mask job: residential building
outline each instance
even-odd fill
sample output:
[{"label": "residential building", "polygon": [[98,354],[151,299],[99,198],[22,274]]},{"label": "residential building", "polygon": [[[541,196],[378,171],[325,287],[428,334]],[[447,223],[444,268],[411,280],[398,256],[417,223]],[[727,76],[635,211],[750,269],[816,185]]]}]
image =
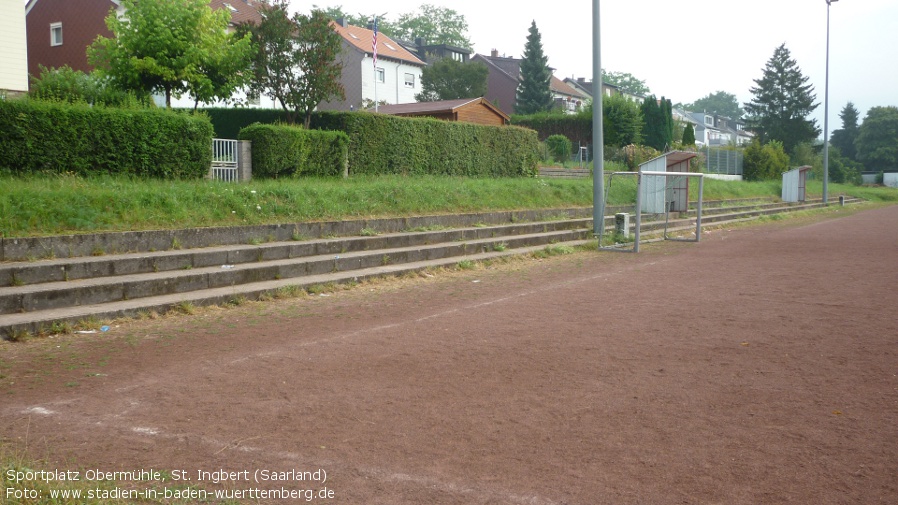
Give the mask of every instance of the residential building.
[{"label": "residential building", "polygon": [[[113,37],[104,20],[112,10],[120,16],[127,15],[119,0],[29,0],[25,7],[27,29],[28,73],[33,76],[39,76],[39,66],[58,68],[66,65],[75,70],[89,72],[93,70],[87,59],[87,49],[98,36]],[[257,8],[260,0],[210,0],[210,6],[214,9],[227,9],[231,14],[229,30],[233,30],[237,25],[245,22],[256,23],[262,20]],[[173,100],[173,107],[193,107],[193,101],[188,97]],[[251,105],[275,106],[272,100],[261,100],[257,97],[249,100]]]},{"label": "residential building", "polygon": [[25,7],[26,12],[28,39],[28,73],[36,77],[40,75],[39,67],[56,68],[68,66],[77,71],[89,72],[94,69],[88,62],[86,51],[88,47],[98,36],[113,37],[105,24],[106,17],[113,9],[121,15],[125,12],[118,0],[80,0],[76,2],[65,0],[30,0]]},{"label": "residential building", "polygon": [[379,108],[379,112],[392,115],[408,117],[429,117],[443,120],[467,122],[486,125],[499,126],[507,125],[510,121],[509,117],[483,97],[475,98],[429,102],[422,102],[393,105],[384,105]]},{"label": "residential building", "polygon": [[591,100],[591,96],[587,94],[561,80],[553,75],[550,82],[550,89],[557,108],[566,113],[573,114],[584,109]]},{"label": "residential building", "polygon": [[382,104],[399,104],[416,102],[415,95],[421,92],[421,75],[426,63],[391,38],[379,32],[377,36],[376,64],[373,46],[374,33],[372,29],[349,25],[345,19],[337,19],[332,24],[335,30],[342,38],[343,50],[341,57],[343,68],[341,80],[346,96],[345,100],[324,102],[319,105],[319,110],[355,110],[371,108],[375,102]]},{"label": "residential building", "polygon": [[[476,54],[470,60],[485,63],[489,72],[486,98],[508,115],[514,114],[518,87],[521,81],[520,64],[522,59],[498,55],[498,51],[494,49],[489,56]],[[590,99],[590,95],[552,75],[550,82],[550,91],[558,108],[569,113],[573,113],[584,108]]]},{"label": "residential building", "polygon": [[475,61],[480,61],[488,67],[487,91],[485,98],[509,116],[515,113],[517,89],[520,79],[520,60],[503,56],[499,57],[498,51],[493,49],[490,56],[475,54],[470,60]]},{"label": "residential building", "polygon": [[16,96],[26,93],[28,89],[27,54],[25,9],[24,4],[21,0],[0,0],[0,45],[3,49],[0,53],[0,96]]}]

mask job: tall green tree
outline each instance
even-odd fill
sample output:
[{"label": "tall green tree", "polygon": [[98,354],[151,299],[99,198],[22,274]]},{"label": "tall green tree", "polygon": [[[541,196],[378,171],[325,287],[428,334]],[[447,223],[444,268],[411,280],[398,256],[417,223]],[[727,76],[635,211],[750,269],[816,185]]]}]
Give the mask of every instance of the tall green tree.
[{"label": "tall green tree", "polygon": [[552,74],[548,64],[548,57],[544,54],[540,34],[534,20],[530,27],[522,60],[520,64],[521,80],[518,86],[516,99],[515,110],[516,114],[531,114],[549,111],[554,103],[550,88]]},{"label": "tall green tree", "polygon": [[392,28],[391,36],[395,36],[401,39],[412,41],[419,37],[423,38],[427,44],[437,45],[444,44],[470,50],[473,46],[468,34],[468,24],[464,16],[452,9],[426,4],[422,4],[418,11],[402,14]]},{"label": "tall green tree", "polygon": [[211,10],[207,0],[156,0],[152,1],[122,0],[122,6],[128,15],[120,17],[113,10],[106,18],[107,26],[113,34],[113,38],[99,37],[88,49],[88,59],[119,88],[140,93],[164,92],[167,107],[171,107],[171,97],[189,93],[198,100],[228,99],[236,88],[242,84],[243,70],[248,66],[251,49],[250,41],[244,36],[227,34],[230,12],[226,9]]},{"label": "tall green tree", "polygon": [[641,106],[642,115],[644,120],[643,133],[644,144],[660,151],[663,151],[671,146],[673,134],[672,106],[669,100],[662,97],[659,101],[653,94],[644,100]]},{"label": "tall green tree", "polygon": [[688,110],[696,112],[704,112],[716,114],[732,119],[740,119],[744,112],[735,95],[722,91],[717,91],[684,106]]},{"label": "tall green tree", "polygon": [[[621,147],[642,142],[642,133],[644,122],[642,113],[638,104],[620,95],[614,95],[602,99],[603,111],[603,143],[608,146]],[[590,118],[592,117],[592,103],[583,114]]]},{"label": "tall green tree", "polygon": [[898,169],[898,107],[890,106],[886,107],[874,107],[869,110],[861,126],[855,143],[858,160],[870,171],[881,171]]},{"label": "tall green tree", "polygon": [[686,146],[694,146],[696,142],[694,128],[690,122],[684,128],[682,140],[682,144]]},{"label": "tall green tree", "polygon": [[859,112],[852,102],[848,102],[842,110],[840,114],[842,121],[842,128],[832,132],[830,141],[832,146],[839,149],[843,157],[857,162],[857,152],[855,146],[855,142],[859,133]]},{"label": "tall green tree", "polygon": [[820,132],[815,120],[806,119],[820,105],[814,102],[816,96],[813,92],[813,86],[807,83],[809,78],[803,75],[795,60],[791,58],[789,50],[782,44],[775,51],[763,70],[763,77],[753,80],[757,85],[750,90],[754,97],[751,102],[745,104],[749,127],[758,134],[759,140],[763,143],[773,140],[781,141],[786,151],[791,152],[794,147],[801,143],[814,140]]},{"label": "tall green tree", "polygon": [[261,7],[262,21],[258,24],[243,27],[251,36],[257,50],[253,58],[253,77],[251,87],[254,91],[267,94],[279,103],[285,112],[290,123],[294,123],[302,115],[304,127],[308,128],[312,113],[319,103],[334,98],[345,99],[345,92],[340,82],[342,64],[338,57],[342,49],[341,38],[330,26],[330,19],[322,11],[313,11],[309,16],[297,13],[291,17],[288,12],[288,1],[282,0]]},{"label": "tall green tree", "polygon": [[[347,24],[360,27],[367,27],[373,23],[375,14],[372,13],[368,14],[363,13],[351,14],[344,10],[342,6],[334,6],[323,8],[313,4],[312,11],[321,11],[329,19],[334,20],[341,19],[345,20]],[[384,15],[378,15],[378,32],[392,38],[396,35],[396,24]]]},{"label": "tall green tree", "polygon": [[643,97],[648,96],[651,92],[644,80],[641,80],[629,73],[621,72],[608,72],[602,68],[602,78],[604,83],[611,84],[618,87],[624,92]]},{"label": "tall green tree", "polygon": [[424,68],[421,77],[422,91],[415,96],[416,100],[422,102],[480,97],[486,94],[487,88],[488,69],[485,64],[478,62],[463,63],[449,58],[444,58]]}]

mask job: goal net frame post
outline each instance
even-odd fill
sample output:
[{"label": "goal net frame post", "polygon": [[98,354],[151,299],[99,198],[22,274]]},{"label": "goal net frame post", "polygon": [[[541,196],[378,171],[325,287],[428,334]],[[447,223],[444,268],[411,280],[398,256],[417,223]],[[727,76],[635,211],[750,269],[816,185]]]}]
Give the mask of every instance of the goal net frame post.
[{"label": "goal net frame post", "polygon": [[[674,172],[640,171],[641,172],[614,172],[610,175],[608,185],[606,186],[605,205],[607,205],[607,198],[614,175],[629,176],[635,176],[637,181],[636,192],[636,203],[635,207],[636,213],[634,227],[634,241],[632,249],[622,249],[614,246],[608,247],[602,245],[604,230],[604,223],[599,227],[598,249],[603,250],[639,253],[642,210],[642,176],[657,177],[664,177],[668,179],[672,177],[697,177],[699,181],[698,197],[696,205],[696,216],[695,239],[689,239],[669,237],[667,233],[667,222],[672,202],[667,200],[666,193],[664,202],[665,214],[665,227],[662,238],[666,240],[699,242],[701,237],[702,208],[703,202],[704,173]],[[665,182],[664,188],[666,192],[668,186]],[[688,192],[685,200],[688,202]]]}]

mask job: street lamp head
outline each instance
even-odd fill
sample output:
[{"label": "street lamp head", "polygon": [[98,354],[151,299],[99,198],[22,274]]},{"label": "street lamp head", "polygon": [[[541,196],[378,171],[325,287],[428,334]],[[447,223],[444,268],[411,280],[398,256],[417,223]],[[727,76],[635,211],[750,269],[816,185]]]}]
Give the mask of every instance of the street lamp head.
[{"label": "street lamp head", "polygon": [[826,0],[826,2],[828,6],[832,4],[831,3],[837,2],[840,0]]}]

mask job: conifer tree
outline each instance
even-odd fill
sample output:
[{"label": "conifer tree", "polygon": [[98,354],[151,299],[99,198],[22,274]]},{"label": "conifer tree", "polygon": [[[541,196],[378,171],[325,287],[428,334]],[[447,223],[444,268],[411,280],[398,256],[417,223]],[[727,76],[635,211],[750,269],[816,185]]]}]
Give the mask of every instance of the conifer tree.
[{"label": "conifer tree", "polygon": [[691,124],[687,124],[684,129],[682,144],[686,146],[691,146],[695,145],[695,141],[696,141],[695,137],[694,128]]},{"label": "conifer tree", "polygon": [[855,146],[855,142],[859,133],[859,126],[858,122],[859,116],[859,112],[852,102],[848,102],[840,114],[842,121],[842,128],[838,130],[833,131],[830,140],[831,145],[839,149],[843,157],[853,161],[857,161],[857,151]]},{"label": "conifer tree", "polygon": [[750,90],[754,97],[751,102],[745,104],[745,109],[749,116],[748,124],[751,129],[756,132],[762,144],[775,140],[781,141],[786,151],[790,152],[801,143],[813,141],[820,132],[815,120],[806,119],[818,107],[812,85],[807,84],[809,78],[803,75],[795,60],[791,58],[789,50],[782,44],[775,51],[763,70],[763,76],[753,81],[758,85]]},{"label": "conifer tree", "polygon": [[515,113],[525,115],[549,111],[553,105],[553,100],[550,89],[551,71],[548,65],[548,57],[544,55],[541,41],[541,37],[534,20],[531,25],[520,67],[521,79],[517,89]]},{"label": "conifer tree", "polygon": [[662,97],[660,101],[653,95],[646,98],[641,107],[644,121],[643,136],[645,145],[652,147],[662,152],[671,145],[673,135],[672,103],[669,100]]}]

